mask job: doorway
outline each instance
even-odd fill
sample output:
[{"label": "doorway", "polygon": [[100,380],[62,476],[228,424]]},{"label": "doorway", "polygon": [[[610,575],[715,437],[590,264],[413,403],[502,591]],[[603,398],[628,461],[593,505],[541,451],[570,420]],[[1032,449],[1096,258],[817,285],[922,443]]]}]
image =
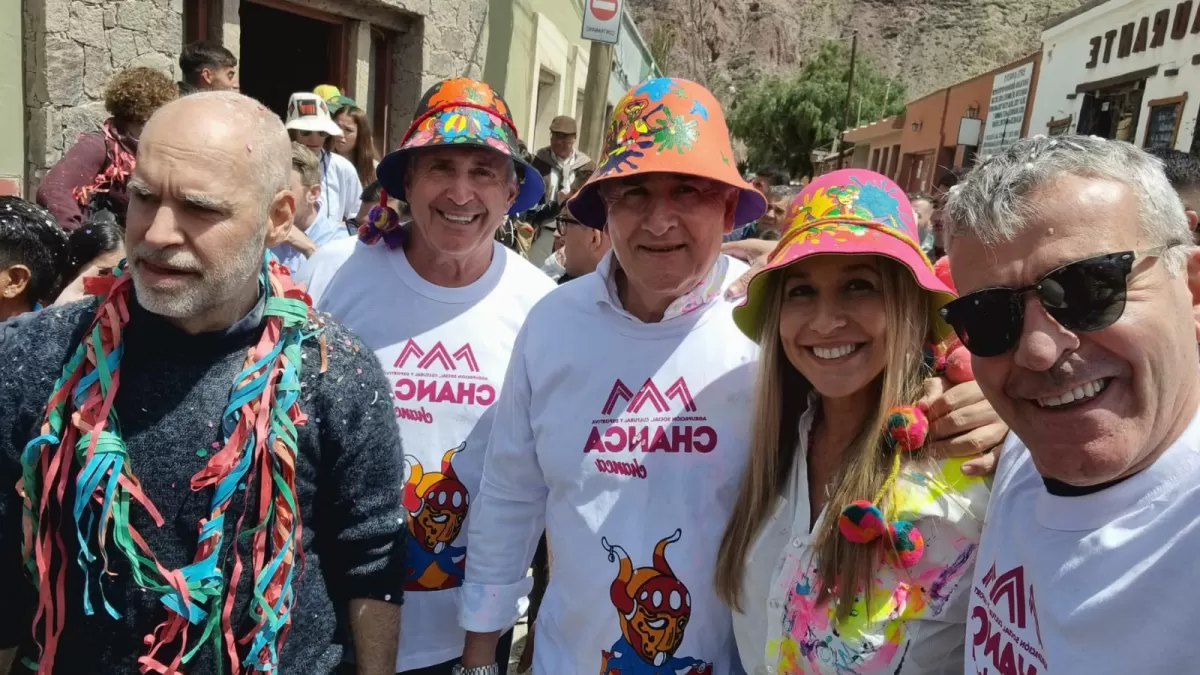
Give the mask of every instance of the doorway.
[{"label": "doorway", "polygon": [[1082,135],[1094,135],[1109,139],[1124,141],[1136,144],[1135,133],[1138,127],[1144,89],[1145,79],[1116,85],[1084,94],[1084,99],[1081,106],[1078,133]]},{"label": "doorway", "polygon": [[343,18],[303,8],[295,7],[274,0],[255,2],[245,0],[240,3],[239,16],[241,25],[240,64],[241,92],[255,98],[285,119],[290,94],[301,91],[310,92],[320,84],[333,84],[344,90],[345,56],[345,26]]}]

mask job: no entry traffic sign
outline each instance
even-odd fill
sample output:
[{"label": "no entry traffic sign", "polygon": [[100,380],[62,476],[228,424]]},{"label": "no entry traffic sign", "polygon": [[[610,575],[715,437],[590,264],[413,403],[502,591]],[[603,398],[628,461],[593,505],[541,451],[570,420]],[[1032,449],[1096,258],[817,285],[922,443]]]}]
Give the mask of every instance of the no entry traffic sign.
[{"label": "no entry traffic sign", "polygon": [[613,44],[618,43],[624,0],[587,0],[583,17],[582,37],[585,39]]}]

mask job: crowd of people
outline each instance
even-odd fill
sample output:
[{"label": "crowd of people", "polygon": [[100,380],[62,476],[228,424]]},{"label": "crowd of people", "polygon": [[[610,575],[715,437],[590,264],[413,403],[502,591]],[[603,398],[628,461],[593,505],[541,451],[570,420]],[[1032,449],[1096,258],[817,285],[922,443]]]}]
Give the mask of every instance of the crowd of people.
[{"label": "crowd of people", "polygon": [[630,90],[616,107],[597,160],[578,150],[575,120],[554,118],[548,147],[528,152],[504,98],[485,82],[453,77],[428,89],[394,151],[380,154],[363,110],[333,86],[293,94],[283,119],[237,91],[236,58],[203,42],[183,50],[181,83],[143,67],[113,77],[102,131],[82,135],[29,201],[0,199],[0,673],[315,673],[493,675],[507,671],[517,621],[530,617],[521,668],[539,674],[676,675],[1190,672],[1200,655],[1185,637],[1194,612],[1177,598],[1200,547],[1200,267],[1194,236],[1200,193],[1200,160],[1087,136],[1032,137],[917,194],[868,169],[844,169],[795,183],[771,168],[741,176],[719,101],[696,82],[655,77]]}]

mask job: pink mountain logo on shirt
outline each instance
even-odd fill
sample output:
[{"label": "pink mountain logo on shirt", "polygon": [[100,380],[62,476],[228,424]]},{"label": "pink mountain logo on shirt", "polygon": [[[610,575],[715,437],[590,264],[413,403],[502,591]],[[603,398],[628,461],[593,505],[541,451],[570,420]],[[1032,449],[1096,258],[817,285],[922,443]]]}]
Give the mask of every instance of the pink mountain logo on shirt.
[{"label": "pink mountain logo on shirt", "polygon": [[[392,382],[396,416],[402,420],[433,424],[436,412],[426,408],[426,404],[449,404],[486,407],[496,402],[497,390],[483,373],[471,345],[467,343],[452,351],[439,339],[426,351],[413,339],[408,339],[400,349],[386,373]],[[391,359],[390,354],[380,354],[382,359]]]},{"label": "pink mountain logo on shirt", "polygon": [[393,367],[398,369],[405,368],[412,360],[417,368],[424,370],[434,370],[436,365],[441,371],[457,371],[459,365],[463,365],[471,372],[479,372],[479,366],[469,342],[451,354],[441,341],[436,342],[432,348],[427,351],[423,350],[413,339],[409,339],[394,362]]},{"label": "pink mountain logo on shirt", "polygon": [[[684,378],[679,376],[663,389],[650,377],[635,391],[620,379],[616,380],[601,408],[601,418],[592,420],[592,427],[583,445],[583,452],[614,453],[710,453],[717,447],[718,432],[698,410],[698,406]],[[647,479],[647,469],[643,460],[632,457],[626,459],[596,459],[597,471]]]},{"label": "pink mountain logo on shirt", "polygon": [[680,377],[662,393],[652,379],[648,378],[635,394],[622,380],[617,379],[601,411],[604,416],[613,415],[618,402],[626,402],[625,412],[640,414],[648,403],[658,413],[666,413],[672,410],[669,400],[676,400],[684,412],[694,412],[698,409],[684,378]]},{"label": "pink mountain logo on shirt", "polygon": [[971,647],[971,657],[976,673],[983,675],[1005,675],[1009,673],[1020,675],[1037,675],[1048,670],[1036,609],[1033,586],[1026,584],[1023,566],[1017,566],[998,575],[994,562],[984,576],[973,586],[974,599],[968,621],[968,635]]}]

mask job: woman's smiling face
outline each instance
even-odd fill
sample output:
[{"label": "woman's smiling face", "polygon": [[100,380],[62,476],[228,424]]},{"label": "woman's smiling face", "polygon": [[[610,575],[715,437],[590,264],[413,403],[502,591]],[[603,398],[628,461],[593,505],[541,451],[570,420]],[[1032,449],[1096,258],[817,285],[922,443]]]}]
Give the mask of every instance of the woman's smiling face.
[{"label": "woman's smiling face", "polygon": [[827,254],[807,257],[786,268],[782,291],[779,335],[784,352],[791,363],[822,397],[838,398],[854,394],[876,379],[883,371],[887,360],[886,337],[887,323],[878,256]]}]

